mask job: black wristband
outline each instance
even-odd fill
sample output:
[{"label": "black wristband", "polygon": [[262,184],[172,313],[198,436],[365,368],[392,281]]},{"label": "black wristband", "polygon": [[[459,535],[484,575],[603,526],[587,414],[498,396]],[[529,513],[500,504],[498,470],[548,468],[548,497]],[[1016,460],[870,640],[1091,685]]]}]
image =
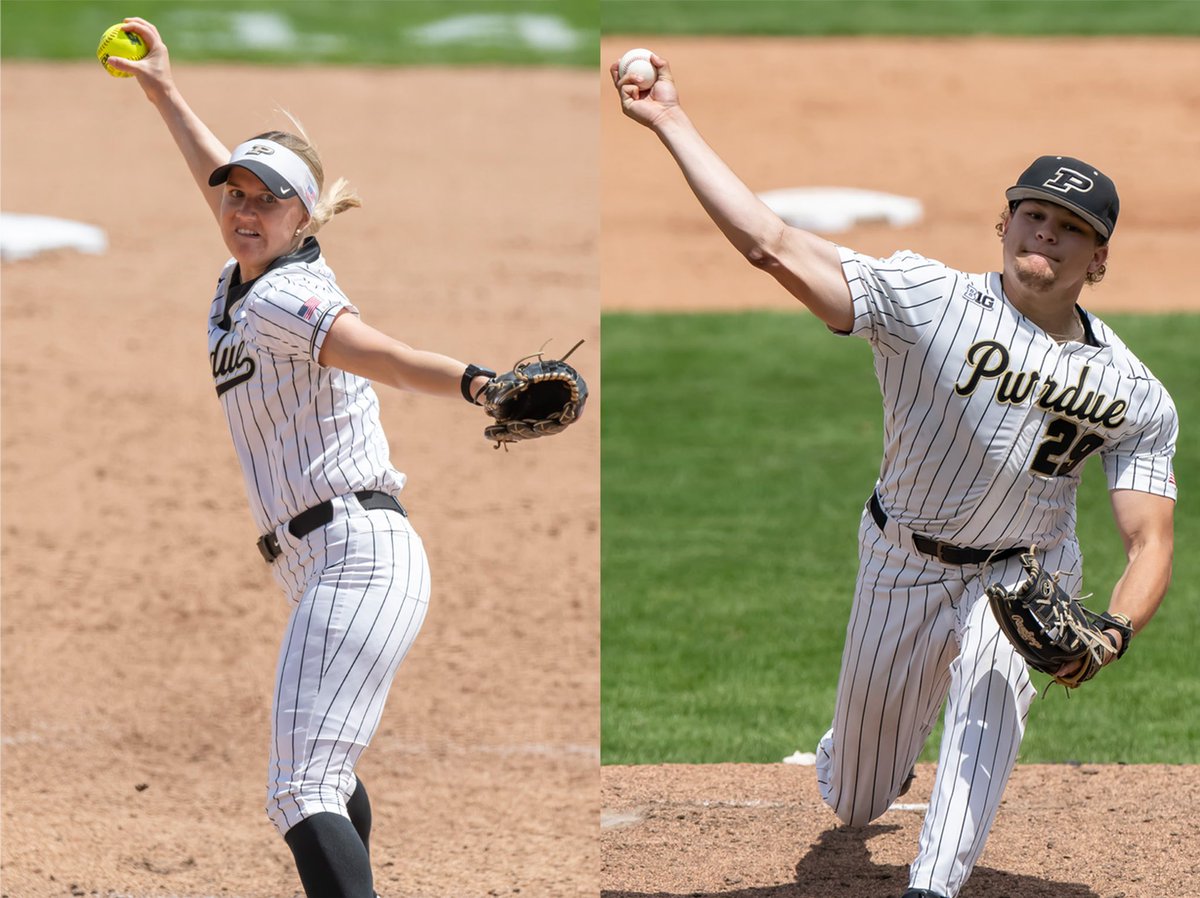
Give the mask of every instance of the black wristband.
[{"label": "black wristband", "polygon": [[481,375],[485,375],[492,379],[496,376],[496,372],[489,369],[480,367],[473,364],[468,364],[462,377],[461,386],[461,391],[464,399],[473,405],[477,405],[475,398],[470,395],[470,385],[474,378]]},{"label": "black wristband", "polygon": [[1121,634],[1122,642],[1120,649],[1117,654],[1117,659],[1121,658],[1127,651],[1133,635],[1133,630],[1130,619],[1126,615],[1120,614],[1114,615],[1106,612],[1099,615],[1102,628],[1116,630]]}]

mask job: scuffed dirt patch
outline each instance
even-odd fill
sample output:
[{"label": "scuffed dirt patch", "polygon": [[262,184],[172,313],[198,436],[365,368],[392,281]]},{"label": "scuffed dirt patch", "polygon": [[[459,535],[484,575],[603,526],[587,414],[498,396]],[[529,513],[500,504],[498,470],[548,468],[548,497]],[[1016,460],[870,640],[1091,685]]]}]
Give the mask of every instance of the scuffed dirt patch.
[{"label": "scuffed dirt patch", "polygon": [[[606,898],[683,898],[898,898],[904,890],[935,773],[934,765],[920,765],[913,789],[879,819],[864,827],[844,827],[820,800],[812,767],[719,764],[715,765],[611,766],[601,768],[602,816],[623,823],[602,828],[602,895]],[[1200,825],[1192,812],[1200,798],[1200,767],[1163,765],[1111,766],[1018,765],[982,858],[960,895],[964,898],[1163,898],[1196,894],[1200,881]]]}]

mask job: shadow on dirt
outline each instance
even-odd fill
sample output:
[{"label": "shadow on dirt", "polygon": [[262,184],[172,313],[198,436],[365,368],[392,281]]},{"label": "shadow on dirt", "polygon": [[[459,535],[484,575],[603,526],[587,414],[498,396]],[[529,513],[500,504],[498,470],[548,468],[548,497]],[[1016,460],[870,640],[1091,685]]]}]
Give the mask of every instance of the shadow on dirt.
[{"label": "shadow on dirt", "polygon": [[[602,890],[601,898],[899,898],[908,885],[908,866],[876,864],[865,846],[868,839],[900,829],[894,825],[869,825],[864,827],[841,827],[825,831],[798,862],[794,882],[770,886],[738,888],[736,874],[727,878],[729,889],[673,893]],[[960,894],[960,898],[1101,898],[1094,890],[1083,884],[1051,881],[1030,876],[1013,874],[985,867],[977,867]]]}]

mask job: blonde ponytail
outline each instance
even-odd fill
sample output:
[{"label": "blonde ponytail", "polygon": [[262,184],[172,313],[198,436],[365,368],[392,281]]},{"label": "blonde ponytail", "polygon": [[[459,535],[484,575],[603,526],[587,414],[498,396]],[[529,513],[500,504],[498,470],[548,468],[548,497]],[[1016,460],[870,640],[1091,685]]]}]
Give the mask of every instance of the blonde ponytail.
[{"label": "blonde ponytail", "polygon": [[344,178],[338,178],[327,192],[323,188],[320,196],[311,214],[309,222],[301,232],[303,236],[314,235],[330,220],[336,215],[353,208],[361,207],[362,201]]}]

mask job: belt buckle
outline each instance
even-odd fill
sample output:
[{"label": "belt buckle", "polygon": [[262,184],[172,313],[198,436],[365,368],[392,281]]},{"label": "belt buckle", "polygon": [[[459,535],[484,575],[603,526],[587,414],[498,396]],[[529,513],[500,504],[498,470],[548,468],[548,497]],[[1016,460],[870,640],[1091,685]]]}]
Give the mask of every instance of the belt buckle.
[{"label": "belt buckle", "polygon": [[947,557],[946,553],[954,550],[958,547],[924,535],[914,534],[913,540],[915,546],[919,552],[940,562],[947,565],[954,565],[959,563]]},{"label": "belt buckle", "polygon": [[272,564],[277,557],[282,554],[278,540],[274,533],[268,533],[258,539],[257,546],[266,563]]}]

